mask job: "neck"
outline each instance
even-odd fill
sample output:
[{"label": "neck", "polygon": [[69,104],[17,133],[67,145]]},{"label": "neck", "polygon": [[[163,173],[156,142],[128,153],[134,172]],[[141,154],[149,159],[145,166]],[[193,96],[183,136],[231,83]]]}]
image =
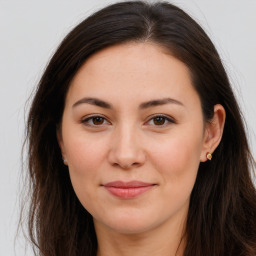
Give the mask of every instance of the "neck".
[{"label": "neck", "polygon": [[165,256],[182,256],[185,246],[184,229],[185,225],[185,221],[181,222],[168,223],[168,224],[165,223],[161,226],[155,229],[137,234],[123,234],[112,230],[105,227],[103,228],[94,221],[95,225],[98,242],[98,249],[97,256],[131,256],[129,255],[138,256],[158,255]]}]

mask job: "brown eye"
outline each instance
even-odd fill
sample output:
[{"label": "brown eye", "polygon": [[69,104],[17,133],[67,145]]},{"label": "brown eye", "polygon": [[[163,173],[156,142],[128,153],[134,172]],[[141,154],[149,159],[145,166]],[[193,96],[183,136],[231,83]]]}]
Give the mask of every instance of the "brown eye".
[{"label": "brown eye", "polygon": [[101,116],[93,116],[86,118],[80,122],[87,126],[91,127],[102,126],[109,124],[111,124],[106,120],[107,119]]},{"label": "brown eye", "polygon": [[95,125],[102,125],[104,122],[104,118],[100,117],[93,117],[92,119],[92,123]]},{"label": "brown eye", "polygon": [[150,119],[147,123],[149,125],[157,127],[158,126],[160,128],[167,127],[169,125],[174,124],[176,123],[174,119],[169,116],[163,115],[156,115]]},{"label": "brown eye", "polygon": [[166,118],[161,116],[160,116],[153,118],[153,121],[154,125],[164,125],[166,121]]}]

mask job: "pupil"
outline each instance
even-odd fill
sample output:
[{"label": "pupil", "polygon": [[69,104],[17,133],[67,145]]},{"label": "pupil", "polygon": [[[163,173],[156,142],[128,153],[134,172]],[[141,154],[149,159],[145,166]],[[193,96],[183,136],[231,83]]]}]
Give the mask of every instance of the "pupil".
[{"label": "pupil", "polygon": [[101,117],[94,117],[93,119],[93,123],[96,125],[100,125],[103,124],[103,118]]},{"label": "pupil", "polygon": [[163,117],[158,117],[154,118],[154,124],[157,125],[163,125],[165,122],[165,118]]}]

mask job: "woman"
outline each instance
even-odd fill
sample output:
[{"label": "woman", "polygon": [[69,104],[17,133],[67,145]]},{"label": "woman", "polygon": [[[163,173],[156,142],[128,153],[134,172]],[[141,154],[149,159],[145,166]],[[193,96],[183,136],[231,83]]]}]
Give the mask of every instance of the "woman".
[{"label": "woman", "polygon": [[85,20],[67,35],[52,58],[40,82],[32,104],[28,120],[29,166],[32,195],[29,219],[30,236],[40,255],[50,256],[55,255],[185,255],[226,255],[256,255],[256,192],[250,175],[254,162],[249,150],[240,111],[233,94],[226,74],[217,52],[209,38],[198,24],[180,9],[168,3],[149,4],[137,1],[114,4],[99,11]]}]

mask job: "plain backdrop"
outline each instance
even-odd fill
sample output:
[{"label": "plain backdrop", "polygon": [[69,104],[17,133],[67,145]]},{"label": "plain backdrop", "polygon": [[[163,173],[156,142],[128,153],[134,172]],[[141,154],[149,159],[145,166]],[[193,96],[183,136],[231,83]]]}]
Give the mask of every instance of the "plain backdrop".
[{"label": "plain backdrop", "polygon": [[[25,240],[20,233],[15,239],[19,213],[20,180],[21,166],[21,149],[24,138],[24,126],[26,113],[25,104],[27,99],[40,78],[46,64],[63,37],[77,24],[93,12],[106,5],[116,1],[90,0],[57,1],[49,0],[40,1],[16,0],[0,0],[0,127],[0,203],[0,256],[25,255],[29,256],[34,255],[29,248],[25,252]],[[255,156],[256,148],[256,140],[254,132],[256,128],[256,67],[256,0],[186,0],[180,1],[170,1],[181,7],[191,15],[201,24],[215,44],[220,54],[233,86],[236,95],[246,118],[249,139]]]}]

